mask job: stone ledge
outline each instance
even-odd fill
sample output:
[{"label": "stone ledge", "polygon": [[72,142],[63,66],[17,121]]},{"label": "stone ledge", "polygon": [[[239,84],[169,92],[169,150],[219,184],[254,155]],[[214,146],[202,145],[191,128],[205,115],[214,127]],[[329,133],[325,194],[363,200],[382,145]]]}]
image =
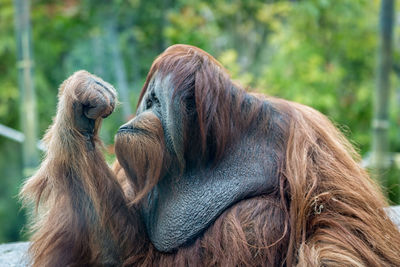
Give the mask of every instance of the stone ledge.
[{"label": "stone ledge", "polygon": [[2,244],[0,246],[0,267],[18,267],[27,266],[28,260],[27,249],[28,251],[29,242],[16,242],[18,243],[14,243]]},{"label": "stone ledge", "polygon": [[393,206],[387,209],[387,212],[392,221],[397,225],[400,230],[400,205],[398,206]]},{"label": "stone ledge", "polygon": [[[15,243],[1,244],[0,247],[0,267],[26,267],[28,262],[28,258],[27,251],[29,244],[29,242],[19,242]],[[395,223],[400,229],[400,206],[395,206],[388,209],[388,215]]]}]

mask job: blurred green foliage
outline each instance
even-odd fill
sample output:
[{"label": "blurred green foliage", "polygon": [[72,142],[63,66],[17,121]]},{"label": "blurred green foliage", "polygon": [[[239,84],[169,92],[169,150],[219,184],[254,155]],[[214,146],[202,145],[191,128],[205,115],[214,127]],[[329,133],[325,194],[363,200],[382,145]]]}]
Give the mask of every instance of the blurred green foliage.
[{"label": "blurred green foliage", "polygon": [[[253,0],[155,0],[149,1],[95,0],[32,0],[32,31],[35,66],[34,73],[40,131],[39,136],[43,135],[55,113],[58,85],[77,69],[87,69],[119,87],[116,73],[123,70],[130,94],[126,101],[135,106],[140,90],[153,59],[169,45],[177,43],[186,43],[201,47],[216,57],[230,72],[233,78],[238,80],[245,86],[264,93],[296,101],[316,108],[332,119],[358,147],[364,156],[370,148],[370,127],[372,111],[372,96],[375,80],[379,0],[311,0],[293,1]],[[14,27],[14,10],[12,0],[1,0],[0,8],[0,123],[19,130],[19,93],[17,83],[16,50]],[[24,216],[19,210],[16,196],[23,179],[21,168],[21,146],[0,136],[0,242],[12,241],[21,239],[21,227],[24,223]],[[398,98],[393,96],[391,106],[391,152],[400,152],[399,114]],[[125,121],[120,108],[105,122],[101,133],[106,145],[112,144],[116,129]],[[399,170],[394,170],[392,178],[393,187],[397,188]],[[400,96],[397,78],[393,75],[393,87]],[[123,58],[122,66],[116,62],[115,55]],[[399,196],[391,194],[393,200]],[[112,155],[108,154],[107,158],[112,159]],[[395,58],[399,58],[396,50]]]}]

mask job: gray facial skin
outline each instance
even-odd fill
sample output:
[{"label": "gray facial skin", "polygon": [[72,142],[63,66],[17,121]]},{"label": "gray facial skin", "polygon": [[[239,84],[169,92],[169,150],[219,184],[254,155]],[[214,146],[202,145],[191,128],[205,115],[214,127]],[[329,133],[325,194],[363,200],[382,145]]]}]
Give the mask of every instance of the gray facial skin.
[{"label": "gray facial skin", "polygon": [[[181,246],[189,244],[205,231],[209,225],[215,221],[222,212],[239,201],[259,195],[269,193],[278,186],[277,172],[278,160],[274,147],[275,137],[266,138],[263,133],[261,137],[258,131],[250,131],[229,148],[224,158],[215,166],[189,169],[185,168],[183,173],[171,171],[164,176],[148,195],[142,206],[141,210],[150,240],[159,251],[170,252]],[[176,159],[171,169],[177,169],[185,163],[183,156],[183,144],[181,107],[176,98],[171,104],[173,90],[168,78],[160,79],[156,77],[152,80],[137,112],[138,117],[145,111],[151,111],[161,120],[164,132],[166,145],[169,152],[173,154]]]}]

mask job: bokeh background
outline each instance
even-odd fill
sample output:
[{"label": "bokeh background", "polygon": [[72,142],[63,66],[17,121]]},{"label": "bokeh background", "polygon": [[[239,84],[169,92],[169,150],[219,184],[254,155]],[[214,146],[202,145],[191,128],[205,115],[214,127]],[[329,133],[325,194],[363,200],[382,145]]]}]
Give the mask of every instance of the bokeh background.
[{"label": "bokeh background", "polygon": [[[76,70],[85,69],[114,84],[118,91],[122,105],[104,122],[101,134],[109,161],[113,159],[113,137],[117,129],[135,110],[137,99],[147,73],[154,58],[170,45],[180,43],[195,45],[215,56],[230,72],[232,76],[248,89],[299,102],[314,107],[332,119],[358,149],[363,158],[361,164],[370,168],[373,134],[374,100],[379,92],[382,81],[387,84],[387,102],[384,107],[388,112],[386,130],[380,137],[386,144],[387,158],[375,178],[379,179],[393,204],[399,203],[400,119],[400,61],[400,25],[399,14],[394,8],[384,11],[381,7],[383,2],[376,0],[242,0],[66,0],[62,1],[36,0],[30,1],[28,26],[31,34],[29,45],[32,78],[29,87],[35,91],[35,97],[27,95],[26,81],[20,75],[26,66],[21,58],[21,48],[18,44],[21,39],[16,26],[23,17],[18,11],[25,0],[0,0],[0,125],[8,127],[0,129],[0,243],[27,239],[23,226],[26,221],[25,211],[21,209],[17,194],[24,179],[31,174],[44,153],[37,150],[27,167],[21,136],[28,125],[35,124],[37,139],[41,138],[55,114],[59,84]],[[391,47],[382,49],[380,21],[392,27]],[[389,56],[392,61],[389,67],[380,72],[385,61],[379,60],[383,54]],[[33,113],[25,105],[33,100]],[[27,111],[31,117],[26,121]]]}]

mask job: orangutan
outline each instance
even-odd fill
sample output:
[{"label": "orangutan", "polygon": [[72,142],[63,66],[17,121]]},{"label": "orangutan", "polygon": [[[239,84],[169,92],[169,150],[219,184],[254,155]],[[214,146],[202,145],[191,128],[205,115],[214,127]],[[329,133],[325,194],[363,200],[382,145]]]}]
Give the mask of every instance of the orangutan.
[{"label": "orangutan", "polygon": [[117,160],[111,169],[102,156],[102,145],[98,135],[102,120],[112,113],[117,102],[115,89],[108,83],[85,71],[78,71],[61,84],[56,118],[43,139],[47,146],[46,156],[36,174],[25,183],[21,193],[24,200],[37,203],[30,252],[33,266],[400,266],[400,233],[383,209],[387,204],[379,188],[359,165],[359,156],[347,140],[324,115],[307,106],[280,99],[249,93],[233,82],[222,65],[201,49],[187,45],[174,45],[165,50],[153,63],[141,93],[135,118],[120,127],[115,137],[115,149]]}]

